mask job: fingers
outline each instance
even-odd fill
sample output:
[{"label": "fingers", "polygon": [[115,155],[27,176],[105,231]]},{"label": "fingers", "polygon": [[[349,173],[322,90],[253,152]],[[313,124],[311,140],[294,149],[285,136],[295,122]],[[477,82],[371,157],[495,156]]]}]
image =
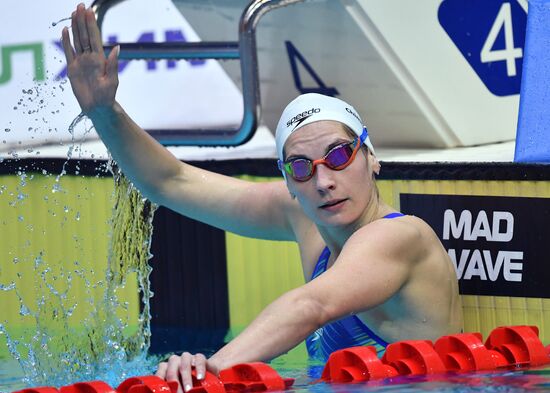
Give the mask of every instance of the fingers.
[{"label": "fingers", "polygon": [[179,373],[181,377],[181,381],[185,391],[190,390],[193,385],[191,373],[191,368],[194,364],[194,357],[190,353],[186,352],[181,355],[179,369]]},{"label": "fingers", "polygon": [[73,61],[74,57],[74,53],[73,48],[72,48],[69,34],[68,29],[66,26],[62,31],[62,42],[63,48],[65,55],[67,64],[71,63]]},{"label": "fingers", "polygon": [[196,368],[196,377],[200,380],[204,379],[206,374],[206,366],[207,362],[206,357],[202,354],[193,355],[185,351],[181,356],[173,355],[168,359],[168,362],[163,362],[159,364],[157,371],[155,375],[168,381],[178,381],[178,393],[188,392],[193,386],[192,368]]},{"label": "fingers", "polygon": [[202,353],[201,355],[200,353],[195,355],[195,366],[197,379],[201,380],[205,377],[206,373],[206,358]]},{"label": "fingers", "polygon": [[91,8],[87,9],[82,3],[77,6],[77,9],[71,15],[71,27],[73,36],[74,52],[71,50],[72,57],[69,57],[70,40],[67,32],[63,31],[63,45],[65,54],[68,61],[73,59],[75,54],[78,55],[84,53],[98,52],[102,56],[104,56],[103,46],[100,32],[96,20],[94,12]]},{"label": "fingers", "polygon": [[120,47],[118,44],[117,46],[113,48],[109,54],[108,59],[107,57],[106,72],[107,76],[111,78],[117,78],[116,81],[118,81],[118,56],[120,51]]},{"label": "fingers", "polygon": [[164,379],[167,381],[174,381],[178,382],[178,393],[182,393],[183,391],[181,388],[179,377],[179,369],[180,357],[176,355],[172,355],[168,360],[165,368]]},{"label": "fingers", "polygon": [[161,362],[159,365],[155,374],[158,378],[159,377],[163,379],[166,379],[166,375],[168,364],[167,362]]},{"label": "fingers", "polygon": [[81,48],[83,52],[91,52],[91,47],[90,40],[86,24],[86,10],[84,5],[82,3],[78,5],[76,12],[76,22],[79,38]]},{"label": "fingers", "polygon": [[99,53],[102,55],[104,54],[101,36],[96,20],[93,10],[90,8],[85,11],[85,22],[91,48],[91,50]]},{"label": "fingers", "polygon": [[73,36],[74,46],[77,55],[82,53],[82,47],[80,42],[80,38],[79,31],[77,24],[77,11],[74,11],[71,15],[71,27]]}]

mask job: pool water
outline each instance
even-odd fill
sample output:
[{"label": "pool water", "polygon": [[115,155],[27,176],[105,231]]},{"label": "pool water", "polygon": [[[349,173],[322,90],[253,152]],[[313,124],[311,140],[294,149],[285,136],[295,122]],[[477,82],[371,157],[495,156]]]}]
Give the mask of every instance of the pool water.
[{"label": "pool water", "polygon": [[323,383],[311,385],[299,381],[296,391],[302,391],[326,393],[331,392],[363,392],[367,391],[386,392],[394,391],[405,392],[423,392],[427,391],[448,392],[533,392],[550,390],[550,369],[544,370],[520,371],[497,373],[454,374],[426,377],[428,376],[414,377],[401,377],[378,381],[370,381],[366,383],[348,384],[327,384]]}]

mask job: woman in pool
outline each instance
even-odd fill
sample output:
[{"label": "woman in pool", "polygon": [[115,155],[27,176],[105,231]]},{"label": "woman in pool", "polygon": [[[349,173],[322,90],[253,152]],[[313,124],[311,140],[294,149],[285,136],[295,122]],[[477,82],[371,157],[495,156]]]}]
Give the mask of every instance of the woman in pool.
[{"label": "woman in pool", "polygon": [[306,284],[285,294],[271,304],[237,337],[207,360],[202,354],[174,355],[160,365],[156,374],[168,380],[178,380],[187,391],[191,386],[191,369],[195,367],[200,380],[207,369],[215,373],[236,363],[269,360],[287,351],[306,339],[311,355],[325,357],[335,349],[357,345],[374,345],[382,353],[387,343],[407,339],[433,339],[462,331],[462,317],[455,271],[444,248],[431,228],[419,218],[398,213],[380,199],[374,177],[381,170],[365,127],[353,108],[341,100],[316,94],[303,95],[291,102],[283,112],[276,134],[279,162],[285,181],[266,183],[252,183],[205,171],[180,162],[130,119],[114,98],[118,85],[117,64],[118,46],[105,58],[94,14],[81,3],[72,16],[73,49],[67,27],[63,31],[63,43],[72,89],[84,113],[92,120],[97,131],[124,172],[147,198],[187,216],[238,234],[273,240],[294,240],[299,245]]}]

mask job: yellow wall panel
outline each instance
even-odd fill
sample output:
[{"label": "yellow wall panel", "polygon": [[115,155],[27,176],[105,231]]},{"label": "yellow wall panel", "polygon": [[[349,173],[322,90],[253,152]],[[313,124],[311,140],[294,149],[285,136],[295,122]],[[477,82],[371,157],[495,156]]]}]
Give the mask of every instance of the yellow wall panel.
[{"label": "yellow wall panel", "polygon": [[[226,232],[227,273],[228,281],[230,324],[233,333],[237,333],[245,327],[271,302],[284,293],[304,283],[304,279],[297,244],[290,242],[283,242],[267,241],[247,238]],[[284,355],[284,362],[303,361],[307,358],[306,347],[303,344]]]},{"label": "yellow wall panel", "polygon": [[295,243],[287,242],[262,241],[243,237],[227,233],[226,238],[227,262],[230,320],[231,326],[237,328],[246,326],[268,304],[284,293],[304,283],[298,249]]}]

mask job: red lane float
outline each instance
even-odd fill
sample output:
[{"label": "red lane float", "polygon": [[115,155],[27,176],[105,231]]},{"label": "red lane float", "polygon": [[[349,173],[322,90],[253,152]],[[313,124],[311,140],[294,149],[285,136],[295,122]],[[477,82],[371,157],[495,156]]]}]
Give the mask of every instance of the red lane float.
[{"label": "red lane float", "polygon": [[[389,344],[382,359],[378,358],[375,347],[356,347],[339,350],[331,354],[322,373],[320,381],[327,382],[347,383],[360,382],[406,375],[442,374],[449,371],[464,372],[496,370],[505,368],[532,367],[550,364],[550,345],[545,348],[538,336],[538,328],[534,326],[498,327],[491,332],[484,345],[480,333],[468,333],[444,336],[437,340],[435,344],[428,340],[410,340]],[[282,377],[267,364],[259,363],[239,364],[220,372],[219,378],[208,372],[203,380],[196,379],[196,370],[192,372],[193,386],[189,393],[245,393],[288,389],[293,385],[294,379]],[[174,381],[167,382],[156,376],[130,377],[120,384],[116,390],[103,381],[81,382],[57,389],[52,387],[39,387],[20,390],[12,393],[177,393],[178,383]]]},{"label": "red lane float", "polygon": [[59,392],[56,388],[52,387],[37,387],[33,388],[29,388],[13,392],[14,393],[59,393]]},{"label": "red lane float", "polygon": [[156,376],[139,376],[129,378],[124,381],[117,387],[116,392],[121,393],[177,393],[178,383],[175,381],[166,381]]},{"label": "red lane float", "polygon": [[236,365],[228,369],[220,371],[219,377],[228,393],[233,392],[251,391],[256,392],[275,390],[285,390],[293,385],[294,379],[288,378],[284,379],[272,368],[264,363],[257,362],[253,363],[243,364]]},{"label": "red lane float", "polygon": [[[204,378],[201,380],[196,379],[196,370],[192,370],[192,379],[193,387],[187,393],[225,393],[226,391],[223,383],[213,374],[207,371]],[[172,392],[176,393],[176,391]]]},{"label": "red lane float", "polygon": [[540,330],[535,326],[515,326],[513,327],[500,327],[493,330],[487,340],[485,345],[489,350],[493,349],[499,352],[505,357],[509,364],[521,367],[526,366],[539,366],[549,363],[548,355],[543,345],[538,336]]},{"label": "red lane float", "polygon": [[371,346],[364,346],[362,347],[354,347],[337,351],[331,354],[322,373],[321,380],[325,382],[335,382],[339,383],[360,382],[375,379],[380,379],[392,377],[398,375],[397,369],[385,364],[377,357],[377,353],[375,348]]},{"label": "red lane float", "polygon": [[117,393],[115,389],[114,389],[103,381],[93,381],[89,382],[80,382],[70,385],[61,387],[59,390],[60,393]]},{"label": "red lane float", "polygon": [[468,372],[499,369],[508,365],[506,358],[499,352],[487,349],[482,342],[482,336],[478,333],[465,333],[441,337],[436,342],[434,347],[448,371],[459,371]]},{"label": "red lane float", "polygon": [[399,375],[427,375],[443,373],[447,371],[443,362],[435,350],[431,341],[425,340],[411,340],[389,344],[384,355],[381,362],[388,364],[396,369]]},{"label": "red lane float", "polygon": [[342,383],[357,382],[386,378],[398,375],[417,375],[440,374],[450,371],[461,372],[484,371],[515,367],[532,367],[550,364],[550,345],[545,349],[538,336],[538,329],[533,326],[517,326],[513,327],[500,327],[493,330],[484,345],[480,333],[468,333],[445,336],[438,339],[434,346],[430,340],[406,341],[389,344],[382,359],[377,359],[375,347],[355,347],[336,351],[331,354],[323,371],[321,381]]}]

